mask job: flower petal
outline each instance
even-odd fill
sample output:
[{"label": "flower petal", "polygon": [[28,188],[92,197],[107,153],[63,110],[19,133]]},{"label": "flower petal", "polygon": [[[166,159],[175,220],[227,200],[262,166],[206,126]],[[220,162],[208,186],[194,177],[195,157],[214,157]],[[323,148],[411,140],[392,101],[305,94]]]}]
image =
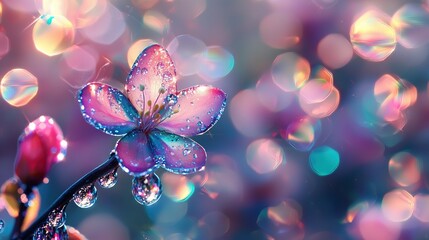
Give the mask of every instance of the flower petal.
[{"label": "flower petal", "polygon": [[191,139],[162,131],[154,130],[149,135],[151,145],[154,155],[158,162],[161,162],[163,167],[169,171],[178,174],[187,174],[196,172],[204,169],[207,156],[203,147]]},{"label": "flower petal", "polygon": [[134,130],[123,137],[118,141],[115,148],[117,156],[119,160],[119,164],[123,170],[131,175],[135,176],[139,176],[146,175],[152,172],[157,168],[159,164],[155,160],[152,153],[150,145],[148,143],[148,139],[146,135],[143,131],[139,130]]},{"label": "flower petal", "polygon": [[96,128],[110,135],[124,135],[133,129],[138,125],[139,117],[138,113],[123,93],[116,89],[108,85],[99,83],[90,83],[78,92],[78,101],[81,106],[81,111],[85,120]]},{"label": "flower petal", "polygon": [[176,92],[176,71],[170,56],[164,48],[158,45],[152,45],[143,50],[143,51],[136,60],[127,79],[125,89],[130,100],[140,113],[145,113],[153,106],[157,105],[162,105],[165,98],[168,95]]},{"label": "flower petal", "polygon": [[184,90],[183,90],[177,94],[177,102],[173,107],[172,114],[160,123],[157,128],[183,136],[192,136],[204,133],[210,129],[219,119],[224,110],[226,103],[226,94],[220,89],[209,86],[195,86]]}]

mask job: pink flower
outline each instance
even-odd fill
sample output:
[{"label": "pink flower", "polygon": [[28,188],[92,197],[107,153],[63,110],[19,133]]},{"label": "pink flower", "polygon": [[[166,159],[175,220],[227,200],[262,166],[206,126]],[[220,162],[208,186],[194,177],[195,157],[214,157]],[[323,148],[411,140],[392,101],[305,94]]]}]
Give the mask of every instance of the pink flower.
[{"label": "pink flower", "polygon": [[39,118],[30,123],[25,129],[18,141],[18,150],[15,162],[15,173],[22,183],[32,186],[40,184],[47,175],[50,169],[53,164],[64,159],[67,146],[67,142],[63,138],[63,134],[60,128],[53,118],[45,116],[40,116]]},{"label": "pink flower", "polygon": [[120,165],[125,171],[134,176],[147,175],[160,166],[171,172],[183,174],[196,172],[204,168],[206,161],[206,153],[203,147],[188,137],[205,133],[217,122],[225,108],[226,100],[226,95],[222,90],[209,86],[196,86],[176,92],[176,73],[174,65],[167,51],[159,45],[153,45],[143,50],[135,62],[126,82],[124,93],[108,85],[100,83],[90,83],[81,89],[78,94],[78,99],[84,119],[96,128],[110,135],[123,136],[116,144],[116,151]]}]

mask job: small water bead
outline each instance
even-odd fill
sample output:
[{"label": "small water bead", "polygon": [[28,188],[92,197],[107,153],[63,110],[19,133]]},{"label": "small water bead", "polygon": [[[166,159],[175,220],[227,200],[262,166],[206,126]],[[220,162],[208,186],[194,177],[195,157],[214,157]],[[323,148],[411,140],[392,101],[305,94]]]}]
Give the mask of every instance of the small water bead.
[{"label": "small water bead", "polygon": [[5,227],[5,223],[4,220],[0,219],[0,233],[2,233],[3,232]]},{"label": "small water bead", "polygon": [[388,20],[390,18],[383,13],[376,11],[368,11],[358,18],[352,25],[350,31],[350,39],[352,43],[354,51],[361,57],[369,61],[379,62],[384,60],[393,53],[396,47],[396,34],[394,29],[390,26]]},{"label": "small water bead", "polygon": [[38,81],[36,77],[28,71],[24,69],[17,68],[11,70],[5,74],[1,81],[0,85],[0,89],[3,99],[11,105],[15,107],[20,107],[25,105],[29,103],[36,95],[38,91]]},{"label": "small water bead", "polygon": [[148,206],[156,203],[159,199],[162,193],[162,185],[159,178],[156,174],[151,174],[140,177],[133,178],[132,185],[132,193],[136,201],[141,204]]},{"label": "small water bead", "polygon": [[54,210],[48,215],[47,224],[51,227],[56,228],[61,227],[65,224],[66,218],[66,214],[65,210],[66,206],[65,204],[63,207],[58,208]]},{"label": "small water bead", "polygon": [[115,169],[105,175],[101,177],[97,180],[99,184],[102,188],[111,188],[115,186],[118,180],[117,173],[117,168],[115,168]]},{"label": "small water bead", "polygon": [[94,205],[97,199],[97,190],[94,184],[92,183],[88,185],[83,187],[74,194],[74,198],[73,199],[76,205],[82,208],[88,208]]}]

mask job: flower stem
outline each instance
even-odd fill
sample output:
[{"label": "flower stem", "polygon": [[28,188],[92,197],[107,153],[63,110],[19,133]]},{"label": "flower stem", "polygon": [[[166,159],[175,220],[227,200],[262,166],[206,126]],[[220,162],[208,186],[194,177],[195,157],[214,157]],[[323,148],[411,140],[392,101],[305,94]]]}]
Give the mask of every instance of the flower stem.
[{"label": "flower stem", "polygon": [[26,230],[17,236],[13,235],[12,240],[18,240],[31,239],[35,231],[45,223],[49,215],[52,211],[61,207],[67,204],[72,200],[75,193],[76,192],[83,187],[95,181],[99,178],[105,175],[117,167],[118,167],[118,161],[116,155],[112,153],[109,158],[109,159],[85,175],[72,185],[64,192],[60,195],[57,199],[37,220]]},{"label": "flower stem", "polygon": [[[24,222],[28,207],[28,205],[27,203],[20,200],[19,205],[19,210],[18,215],[15,219],[15,221],[12,233],[12,237],[14,238],[18,236],[21,232],[21,229]],[[31,199],[32,197],[33,192],[32,191],[33,187],[31,186],[25,186],[23,194],[25,194],[27,198],[27,199]]]}]

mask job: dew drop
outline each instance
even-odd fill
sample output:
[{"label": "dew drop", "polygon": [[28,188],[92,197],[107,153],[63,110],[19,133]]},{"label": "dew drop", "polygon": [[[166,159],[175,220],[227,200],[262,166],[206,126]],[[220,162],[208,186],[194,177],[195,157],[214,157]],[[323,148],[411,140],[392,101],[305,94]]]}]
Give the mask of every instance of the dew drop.
[{"label": "dew drop", "polygon": [[105,175],[101,177],[97,180],[99,184],[102,188],[111,188],[116,185],[118,179],[117,174],[117,168],[115,168],[115,169]]},{"label": "dew drop", "polygon": [[168,94],[166,101],[167,99],[168,104],[173,105],[175,105],[177,103],[178,99],[176,95],[172,94],[170,94],[169,96]]},{"label": "dew drop", "polygon": [[199,158],[198,157],[198,156],[195,152],[193,155],[194,160],[195,159]]},{"label": "dew drop", "polygon": [[164,69],[165,65],[161,62],[160,61],[157,65],[157,69],[160,70]]},{"label": "dew drop", "polygon": [[183,155],[186,156],[190,154],[191,152],[191,150],[187,148],[186,147],[183,151]]},{"label": "dew drop", "polygon": [[97,199],[97,190],[93,183],[83,187],[74,194],[74,201],[76,205],[82,208],[88,208],[92,206],[93,206]]},{"label": "dew drop", "polygon": [[163,80],[166,81],[171,81],[173,78],[172,74],[169,72],[164,72],[162,76]]},{"label": "dew drop", "polygon": [[153,204],[158,201],[162,193],[162,186],[159,177],[155,174],[150,174],[141,177],[137,177],[133,178],[132,185],[132,193],[136,201],[141,204],[144,205],[148,206]]},{"label": "dew drop", "polygon": [[47,220],[47,224],[52,227],[54,228],[58,228],[63,226],[65,224],[66,218],[66,213],[65,211],[66,205],[63,206],[58,208],[52,211],[49,215]]},{"label": "dew drop", "polygon": [[5,223],[4,220],[0,219],[0,233],[2,233],[3,232],[5,227]]},{"label": "dew drop", "polygon": [[148,69],[146,68],[142,68],[141,71],[142,74],[145,75],[148,73]]},{"label": "dew drop", "polygon": [[96,109],[92,108],[90,110],[91,115],[94,115],[95,114],[95,110]]}]

